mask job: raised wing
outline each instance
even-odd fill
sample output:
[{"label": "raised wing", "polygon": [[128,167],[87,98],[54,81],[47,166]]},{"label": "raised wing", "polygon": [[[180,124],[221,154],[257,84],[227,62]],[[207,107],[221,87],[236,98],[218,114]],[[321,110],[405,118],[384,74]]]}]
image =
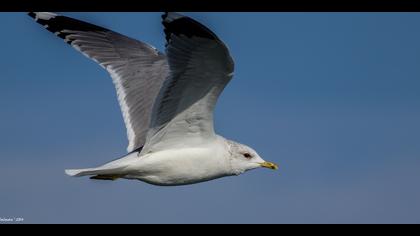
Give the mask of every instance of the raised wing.
[{"label": "raised wing", "polygon": [[32,12],[28,14],[48,30],[52,32],[89,58],[95,61],[109,72],[115,85],[124,120],[126,125],[129,144],[127,150],[129,152],[139,148],[144,145],[147,131],[150,125],[151,111],[156,97],[164,81],[168,75],[168,68],[166,57],[154,48],[145,43],[130,38],[120,34],[98,26],[74,19],[52,13],[38,12],[36,13]]},{"label": "raised wing", "polygon": [[151,127],[147,135],[147,140],[142,154],[159,150],[200,144],[207,141],[215,136],[213,125],[213,110],[220,94],[233,76],[234,63],[227,48],[217,36],[207,28],[193,19],[174,13],[167,13],[162,16],[167,43],[166,48],[167,58],[170,70],[170,75],[161,88],[152,112]]}]

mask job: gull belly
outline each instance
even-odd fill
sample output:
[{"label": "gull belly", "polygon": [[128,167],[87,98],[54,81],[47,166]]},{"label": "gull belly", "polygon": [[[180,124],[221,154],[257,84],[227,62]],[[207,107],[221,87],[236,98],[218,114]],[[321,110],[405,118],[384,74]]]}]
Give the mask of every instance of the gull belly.
[{"label": "gull belly", "polygon": [[177,149],[171,149],[148,154],[140,157],[125,170],[129,173],[123,178],[132,179],[137,179],[153,185],[168,186],[183,185],[196,183],[210,180],[230,175],[231,172],[229,162],[228,152],[221,144],[203,147],[197,147]]}]

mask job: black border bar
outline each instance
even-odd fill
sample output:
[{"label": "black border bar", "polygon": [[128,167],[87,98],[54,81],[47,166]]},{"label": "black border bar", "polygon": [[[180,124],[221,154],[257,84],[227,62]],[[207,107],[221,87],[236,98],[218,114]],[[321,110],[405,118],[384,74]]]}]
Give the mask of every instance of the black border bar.
[{"label": "black border bar", "polygon": [[52,11],[57,12],[74,11],[85,12],[89,11],[100,12],[104,11],[111,12],[154,12],[158,11],[203,12],[215,11],[220,12],[316,12],[420,12],[420,0],[327,0],[253,0],[255,1],[247,0],[16,0],[7,2],[5,0],[0,6],[0,11]]}]

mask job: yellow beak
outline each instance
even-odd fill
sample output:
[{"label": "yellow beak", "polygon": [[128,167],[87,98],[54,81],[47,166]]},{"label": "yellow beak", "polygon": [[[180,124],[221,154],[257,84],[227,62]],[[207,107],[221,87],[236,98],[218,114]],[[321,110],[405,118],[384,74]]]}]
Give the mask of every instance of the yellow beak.
[{"label": "yellow beak", "polygon": [[269,162],[262,162],[264,163],[260,163],[261,168],[262,167],[271,169],[276,170],[278,169],[278,166],[276,164]]}]

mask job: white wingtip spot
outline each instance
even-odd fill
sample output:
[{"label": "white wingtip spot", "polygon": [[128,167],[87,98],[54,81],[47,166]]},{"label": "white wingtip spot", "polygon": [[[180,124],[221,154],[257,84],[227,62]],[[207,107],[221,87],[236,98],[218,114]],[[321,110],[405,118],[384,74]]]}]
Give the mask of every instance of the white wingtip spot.
[{"label": "white wingtip spot", "polygon": [[66,172],[65,173],[70,176],[75,177],[79,174],[80,174],[81,171],[80,170],[68,169],[64,171]]},{"label": "white wingtip spot", "polygon": [[167,13],[167,14],[164,20],[168,22],[175,21],[173,20],[179,19],[185,17],[185,16],[175,12],[171,12]]},{"label": "white wingtip spot", "polygon": [[34,12],[35,14],[35,21],[37,21],[38,19],[47,20],[51,20],[49,19],[53,18],[57,16],[57,14],[49,12]]}]

